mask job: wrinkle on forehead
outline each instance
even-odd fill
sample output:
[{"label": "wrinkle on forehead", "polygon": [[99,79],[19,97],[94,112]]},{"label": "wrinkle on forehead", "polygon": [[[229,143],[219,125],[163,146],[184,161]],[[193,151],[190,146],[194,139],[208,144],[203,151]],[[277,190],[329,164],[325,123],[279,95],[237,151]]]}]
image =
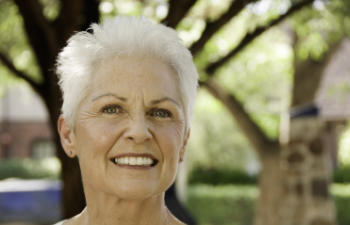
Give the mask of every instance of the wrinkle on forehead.
[{"label": "wrinkle on forehead", "polygon": [[[175,94],[179,100],[179,104],[180,102],[183,107],[183,102],[182,97],[179,86],[178,77],[176,71],[169,65],[165,63],[161,60],[157,58],[143,58],[131,56],[117,56],[104,61],[96,71],[93,78],[92,83],[95,89],[100,90],[106,89],[106,87],[111,86],[116,83],[122,83],[130,87],[130,84],[138,89],[151,90],[153,89],[159,91],[155,85],[151,82],[147,82],[147,79],[152,79],[155,77],[160,77],[162,78],[157,80],[163,85],[168,85],[172,82],[175,89],[173,94]],[[169,90],[162,90],[166,92],[163,93],[164,97],[168,96],[167,94]],[[147,74],[146,72],[154,70],[154,74]],[[137,69],[141,66],[144,67],[146,71]],[[159,72],[154,69],[159,67]],[[130,80],[130,83],[124,81]],[[169,74],[170,76],[165,75]]]}]

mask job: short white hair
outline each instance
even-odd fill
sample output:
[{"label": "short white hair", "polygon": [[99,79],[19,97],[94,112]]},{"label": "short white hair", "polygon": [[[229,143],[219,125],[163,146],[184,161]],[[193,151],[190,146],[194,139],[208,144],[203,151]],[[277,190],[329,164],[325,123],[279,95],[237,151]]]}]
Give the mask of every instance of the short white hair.
[{"label": "short white hair", "polygon": [[72,128],[74,126],[75,116],[78,107],[81,101],[85,98],[93,73],[97,65],[105,60],[116,56],[125,55],[150,56],[156,57],[168,64],[176,71],[179,89],[183,104],[187,129],[190,125],[198,83],[198,76],[196,68],[193,62],[192,56],[188,49],[182,45],[180,40],[177,35],[176,31],[161,24],[156,24],[144,17],[137,17],[119,16],[107,20],[101,24],[92,24],[90,28],[91,33],[85,31],[74,34],[68,41],[68,43],[58,55],[56,71],[59,78],[59,83],[63,97],[62,114]]}]

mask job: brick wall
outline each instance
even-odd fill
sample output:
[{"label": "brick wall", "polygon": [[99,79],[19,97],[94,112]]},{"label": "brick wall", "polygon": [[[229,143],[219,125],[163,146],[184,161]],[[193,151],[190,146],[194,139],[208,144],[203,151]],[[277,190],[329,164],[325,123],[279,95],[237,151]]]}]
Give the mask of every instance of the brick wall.
[{"label": "brick wall", "polygon": [[18,157],[23,158],[32,156],[32,149],[34,144],[43,141],[51,141],[52,137],[52,133],[48,124],[43,122],[8,122],[5,124],[0,122],[0,158],[13,157]]}]

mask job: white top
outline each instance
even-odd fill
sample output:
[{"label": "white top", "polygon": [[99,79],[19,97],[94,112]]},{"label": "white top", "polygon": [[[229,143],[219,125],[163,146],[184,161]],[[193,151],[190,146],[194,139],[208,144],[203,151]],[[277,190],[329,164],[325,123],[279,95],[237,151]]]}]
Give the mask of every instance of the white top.
[{"label": "white top", "polygon": [[63,225],[63,223],[67,220],[62,220],[64,221],[61,221],[57,223],[53,224],[56,225]]}]

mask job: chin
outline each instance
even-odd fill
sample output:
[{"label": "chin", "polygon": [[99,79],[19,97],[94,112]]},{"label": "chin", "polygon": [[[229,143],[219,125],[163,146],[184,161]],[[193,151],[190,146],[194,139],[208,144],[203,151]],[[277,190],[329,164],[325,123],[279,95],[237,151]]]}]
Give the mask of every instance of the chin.
[{"label": "chin", "polygon": [[164,193],[166,189],[162,189],[155,187],[139,184],[141,185],[131,185],[133,186],[126,185],[120,186],[116,188],[113,190],[115,195],[122,199],[135,200],[139,200],[146,199],[163,194]]},{"label": "chin", "polygon": [[121,199],[144,199],[149,198],[155,195],[158,195],[164,192],[167,188],[168,187],[163,185],[158,181],[160,180],[153,180],[123,179],[119,179],[121,180],[116,180],[106,185],[105,187],[109,187],[109,192]]}]

